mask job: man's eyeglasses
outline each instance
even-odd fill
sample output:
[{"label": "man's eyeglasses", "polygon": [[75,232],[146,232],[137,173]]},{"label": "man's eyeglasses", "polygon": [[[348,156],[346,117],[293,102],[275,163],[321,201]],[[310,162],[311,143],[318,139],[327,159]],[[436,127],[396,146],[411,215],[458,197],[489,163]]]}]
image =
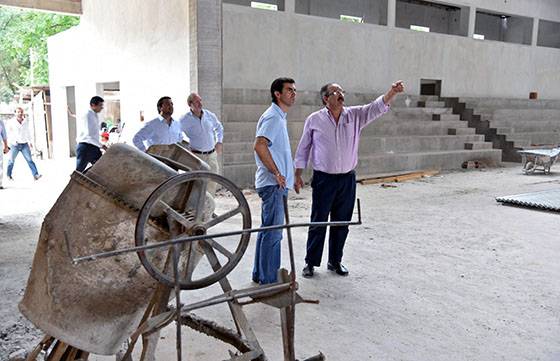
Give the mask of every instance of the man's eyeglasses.
[{"label": "man's eyeglasses", "polygon": [[345,91],[343,90],[337,90],[326,94],[327,97],[330,97],[332,95],[345,95]]}]

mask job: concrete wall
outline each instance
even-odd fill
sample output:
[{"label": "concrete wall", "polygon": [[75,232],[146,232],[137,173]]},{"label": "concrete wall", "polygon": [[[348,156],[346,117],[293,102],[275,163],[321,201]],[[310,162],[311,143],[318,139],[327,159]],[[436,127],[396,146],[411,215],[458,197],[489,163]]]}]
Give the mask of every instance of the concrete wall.
[{"label": "concrete wall", "polygon": [[167,94],[173,98],[177,115],[187,110],[186,97],[189,92],[189,65],[188,2],[183,0],[170,0],[163,3],[158,0],[83,0],[83,14],[79,26],[49,38],[49,64],[55,151],[55,156],[68,156],[68,131],[66,109],[66,86],[75,86],[76,108],[78,116],[89,109],[89,100],[94,94],[102,95],[102,82],[120,82],[122,120],[126,123],[124,138],[130,138],[136,129],[140,127],[140,111],[144,112],[145,119],[149,120],[157,115],[156,103],[159,97]]},{"label": "concrete wall", "polygon": [[[421,33],[408,30],[368,24],[351,24],[337,20],[284,12],[260,11],[246,7],[224,4],[223,16],[224,56],[224,88],[266,89],[276,76],[291,76],[296,79],[298,88],[304,90],[318,90],[320,86],[329,81],[338,81],[349,90],[364,92],[384,92],[395,79],[404,79],[408,86],[407,91],[413,94],[419,94],[420,78],[442,79],[442,96],[477,96],[527,98],[530,91],[538,91],[541,98],[560,98],[560,51],[556,49],[487,41],[480,41],[464,37],[431,33]],[[558,13],[560,7],[549,1],[538,2],[516,1],[517,6],[535,14],[548,9],[550,17]],[[483,1],[486,9],[499,1]],[[471,0],[471,4],[483,2]],[[533,8],[529,9],[529,3],[534,4]],[[514,6],[506,5],[509,10]]]},{"label": "concrete wall", "polygon": [[296,0],[295,5],[295,12],[301,14],[318,16],[339,19],[341,15],[347,15],[361,17],[365,23],[378,24],[387,25],[387,0],[349,0],[345,1],[331,0]]}]

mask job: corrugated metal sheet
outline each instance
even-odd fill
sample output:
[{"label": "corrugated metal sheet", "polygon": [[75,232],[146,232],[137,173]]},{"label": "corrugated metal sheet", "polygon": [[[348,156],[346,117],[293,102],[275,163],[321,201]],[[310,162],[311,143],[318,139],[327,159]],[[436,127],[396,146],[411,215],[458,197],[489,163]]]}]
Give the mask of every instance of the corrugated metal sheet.
[{"label": "corrugated metal sheet", "polygon": [[560,212],[560,189],[553,189],[544,191],[529,193],[507,196],[498,197],[495,199],[499,202],[527,207]]}]

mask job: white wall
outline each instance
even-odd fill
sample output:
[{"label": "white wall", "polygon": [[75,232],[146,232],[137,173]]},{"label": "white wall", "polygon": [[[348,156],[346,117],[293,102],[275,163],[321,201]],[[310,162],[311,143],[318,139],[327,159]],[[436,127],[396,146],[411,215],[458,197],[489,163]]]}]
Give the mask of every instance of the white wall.
[{"label": "white wall", "polygon": [[49,65],[53,120],[55,157],[68,156],[68,135],[66,111],[66,86],[76,86],[76,108],[78,116],[88,110],[90,98],[94,95],[101,95],[98,83],[119,81],[120,85],[122,120],[126,122],[125,137],[129,138],[140,125],[139,112],[144,111],[146,121],[157,115],[156,104],[159,97],[166,95],[173,97],[176,116],[187,111],[186,98],[189,92],[189,48],[188,25],[188,2],[184,0],[170,0],[163,2],[156,0],[83,0],[83,15],[79,26],[49,38]]},{"label": "white wall", "polygon": [[337,81],[350,90],[364,92],[378,92],[386,90],[392,81],[403,78],[408,84],[408,92],[418,95],[420,78],[442,79],[442,96],[478,96],[527,98],[530,91],[538,91],[541,98],[560,98],[560,50],[490,41],[480,41],[464,37],[431,33],[423,33],[368,24],[351,24],[332,19],[279,12],[265,11],[224,4],[224,87],[266,89],[276,76],[291,76],[295,78],[299,89],[316,91],[326,82]]}]

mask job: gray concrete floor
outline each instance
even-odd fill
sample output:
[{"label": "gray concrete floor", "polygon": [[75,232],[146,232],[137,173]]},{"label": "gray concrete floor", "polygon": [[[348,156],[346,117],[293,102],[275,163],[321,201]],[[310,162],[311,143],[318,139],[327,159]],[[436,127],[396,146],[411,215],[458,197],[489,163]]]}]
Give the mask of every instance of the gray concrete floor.
[{"label": "gray concrete floor", "polygon": [[[344,262],[350,270],[350,277],[342,278],[321,267],[313,279],[302,279],[299,273],[304,264],[306,229],[294,229],[294,236],[300,293],[306,298],[321,300],[319,305],[298,304],[296,319],[296,353],[301,359],[321,351],[332,360],[560,360],[560,214],[500,205],[494,200],[497,196],[560,188],[560,167],[551,175],[523,176],[518,165],[509,165],[504,168],[446,173],[430,178],[398,184],[396,188],[382,188],[378,185],[358,186],[358,194],[362,201],[363,225],[351,229],[345,252]],[[35,333],[17,312],[17,303],[22,294],[43,217],[67,182],[72,166],[70,162],[39,162],[45,176],[41,181],[18,180],[0,193],[0,343],[0,360],[19,347],[28,347]],[[276,310],[264,305],[245,306],[249,320],[270,360],[282,360],[279,315]],[[187,360],[214,360],[227,358],[227,348],[218,342],[185,328],[184,346]],[[242,261],[229,277],[235,288],[250,286],[254,241]],[[308,221],[311,193],[306,188],[301,195],[292,195],[290,201],[291,222]],[[158,360],[174,360],[174,327],[168,327],[161,334]],[[233,327],[226,307],[222,305],[199,311],[198,314]],[[220,293],[218,287],[212,286],[202,290],[182,293],[183,302],[192,302]],[[260,203],[257,195],[249,190],[246,194],[253,213],[253,225],[259,225]],[[288,266],[287,249],[283,248],[283,265]],[[15,174],[31,178],[24,167]],[[112,357],[94,356],[93,360],[114,360]],[[20,330],[17,336],[9,330]]]}]

